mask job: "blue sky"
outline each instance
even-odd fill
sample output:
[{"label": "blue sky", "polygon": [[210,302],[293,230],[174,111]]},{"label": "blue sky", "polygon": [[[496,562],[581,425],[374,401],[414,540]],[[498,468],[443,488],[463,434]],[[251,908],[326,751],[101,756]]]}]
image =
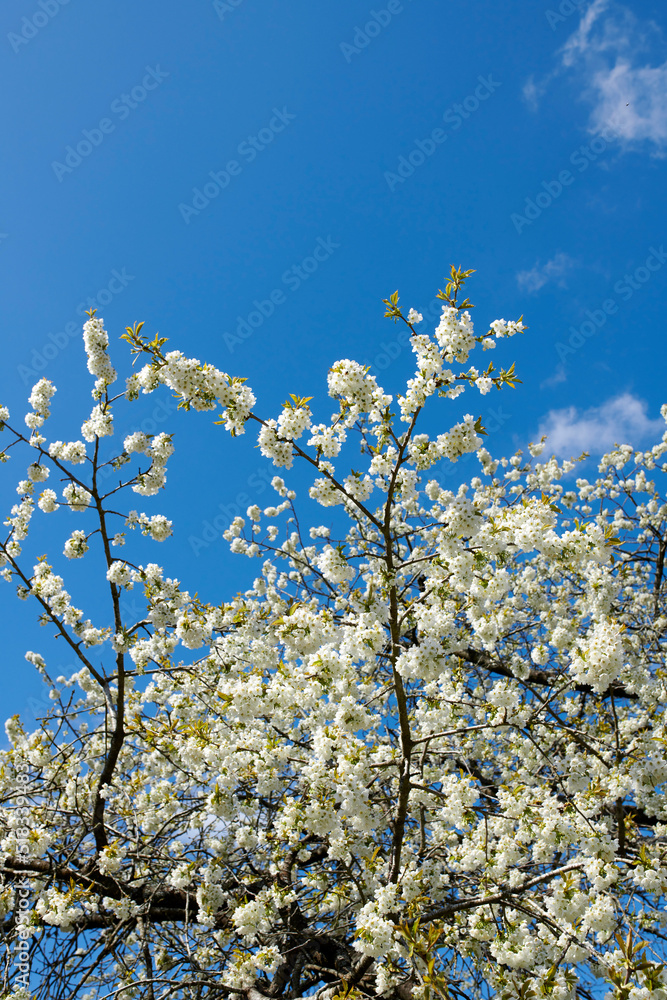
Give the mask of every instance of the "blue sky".
[{"label": "blue sky", "polygon": [[[0,264],[5,278],[0,310],[3,334],[0,401],[22,415],[32,384],[43,375],[57,384],[52,433],[75,438],[91,403],[79,330],[88,304],[97,305],[113,341],[135,320],[169,338],[170,345],[250,380],[262,415],[274,415],[289,392],[323,398],[327,368],[340,356],[368,363],[388,391],[396,391],[410,371],[410,355],[383,314],[382,299],[398,288],[402,304],[427,312],[451,262],[478,270],[469,287],[478,325],[523,314],[530,332],[503,345],[493,362],[515,363],[523,383],[514,392],[464,399],[488,424],[493,454],[508,453],[548,429],[558,455],[594,451],[618,439],[650,444],[660,432],[659,406],[667,397],[664,386],[663,307],[666,286],[667,14],[658,2],[473,0],[452,4],[437,0],[348,0],[343,4],[297,0],[161,1],[5,0],[0,17],[3,167],[0,209]],[[151,397],[115,419],[119,430],[176,431],[168,492],[150,507],[174,517],[177,534],[161,549],[147,554],[204,596],[220,600],[246,585],[247,564],[231,556],[213,523],[218,514],[268,496],[268,467],[249,440],[231,441],[208,418],[177,415]],[[26,647],[46,652],[47,638],[6,587],[0,593],[4,638],[5,715],[21,711],[30,720],[44,692],[23,656]],[[23,468],[3,466],[3,510],[15,502],[13,487]],[[68,658],[57,649],[47,659],[54,675],[67,670]],[[93,563],[75,569],[75,586],[84,590]],[[122,371],[130,371],[125,347],[118,342],[114,357]],[[60,567],[60,537],[48,555]],[[447,428],[457,416],[453,409],[441,415]]]}]

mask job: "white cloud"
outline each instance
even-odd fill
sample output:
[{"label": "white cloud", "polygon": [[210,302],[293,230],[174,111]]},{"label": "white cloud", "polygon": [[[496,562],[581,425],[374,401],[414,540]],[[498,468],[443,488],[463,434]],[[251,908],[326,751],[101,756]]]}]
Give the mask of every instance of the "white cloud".
[{"label": "white cloud", "polygon": [[531,75],[524,85],[522,92],[524,99],[532,111],[537,111],[540,99],[543,95],[545,91],[545,84],[543,80],[539,85],[535,81],[534,76]]},{"label": "white cloud", "polygon": [[596,98],[591,117],[591,131],[602,130],[607,123],[612,123],[619,136],[629,145],[649,141],[662,151],[667,144],[667,103],[664,98],[667,93],[667,61],[660,66],[633,67],[626,61],[619,59],[612,68],[598,71],[593,78],[592,85]]},{"label": "white cloud", "polygon": [[[524,88],[524,97],[533,110],[555,76],[564,73],[574,76],[581,89],[582,98],[592,107],[588,126],[591,134],[611,127],[627,149],[649,142],[660,156],[667,147],[667,62],[661,28],[652,21],[640,21],[629,8],[613,0],[595,0],[582,15],[579,25],[559,52],[559,64],[542,81],[528,80]],[[658,42],[660,46],[660,52],[652,52]]]},{"label": "white cloud", "polygon": [[556,368],[553,374],[540,383],[540,388],[550,388],[563,382],[567,381],[567,372],[564,364],[560,363]]},{"label": "white cloud", "polygon": [[[577,30],[570,36],[561,50],[562,64],[567,67],[573,66],[578,58],[609,49],[618,45],[621,40],[618,35],[618,24],[614,19],[610,18],[603,22],[600,36],[600,17],[609,10],[611,0],[595,0],[583,14]],[[619,8],[617,14],[627,20],[631,13],[626,8]],[[597,26],[597,36],[594,37],[594,30]]]},{"label": "white cloud", "polygon": [[565,253],[559,252],[542,266],[538,260],[531,269],[519,272],[517,276],[517,282],[520,289],[529,293],[535,293],[551,280],[556,280],[560,288],[565,286],[564,277],[576,262]]},{"label": "white cloud", "polygon": [[567,408],[549,411],[541,423],[538,436],[547,435],[547,451],[560,457],[569,458],[585,452],[595,455],[600,455],[609,450],[616,444],[631,444],[635,447],[662,439],[666,423],[661,419],[650,419],[647,413],[647,402],[629,393],[624,393],[607,401],[598,407],[592,407],[583,411],[573,406]]}]

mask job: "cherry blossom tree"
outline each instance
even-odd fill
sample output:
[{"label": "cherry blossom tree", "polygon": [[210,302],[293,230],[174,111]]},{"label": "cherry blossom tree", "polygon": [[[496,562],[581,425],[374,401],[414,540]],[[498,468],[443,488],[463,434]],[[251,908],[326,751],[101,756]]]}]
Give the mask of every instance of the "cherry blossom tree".
[{"label": "cherry blossom tree", "polygon": [[[55,387],[44,377],[33,387],[25,426],[0,409],[9,469],[27,453],[0,549],[1,575],[78,661],[72,676],[51,677],[48,648],[25,654],[49,686],[52,707],[32,733],[15,716],[5,726],[10,745],[0,756],[0,900],[4,945],[4,996],[15,998],[335,998],[386,997],[392,1000],[616,996],[620,1000],[665,999],[666,837],[665,672],[667,504],[662,494],[667,436],[646,452],[624,444],[602,459],[596,479],[577,478],[577,464],[544,457],[544,441],[499,461],[484,447],[482,423],[469,415],[435,436],[425,432],[464,391],[509,390],[517,380],[514,370],[469,367],[472,349],[487,351],[525,327],[498,319],[476,334],[462,286],[471,273],[452,269],[437,330],[421,332],[421,315],[401,310],[397,293],[385,301],[388,319],[408,325],[416,371],[395,400],[355,361],[339,360],[327,374],[334,415],[315,425],[309,399],[291,396],[276,419],[260,417],[246,381],[145,337],[139,324],[123,335],[142,366],[119,392],[103,321],[92,312],[83,330],[95,406],[72,441],[46,440]],[[158,564],[131,559],[136,531],[163,542],[173,527],[162,514],[131,509],[161,492],[174,445],[169,433],[128,435],[108,456],[117,410],[167,388],[185,409],[211,412],[234,437],[256,429],[260,450],[283,474],[274,477],[275,504],[234,519],[225,535],[233,552],[257,561],[253,586],[219,605],[189,593]],[[106,613],[77,608],[57,568],[82,558],[105,587]],[[300,462],[326,523],[304,525],[290,469]],[[437,472],[468,453],[477,455],[477,475],[451,491]],[[45,555],[29,554],[31,518],[48,519],[53,545]],[[81,527],[67,535],[61,509],[76,511]],[[126,594],[141,594],[141,616],[128,617]]]}]

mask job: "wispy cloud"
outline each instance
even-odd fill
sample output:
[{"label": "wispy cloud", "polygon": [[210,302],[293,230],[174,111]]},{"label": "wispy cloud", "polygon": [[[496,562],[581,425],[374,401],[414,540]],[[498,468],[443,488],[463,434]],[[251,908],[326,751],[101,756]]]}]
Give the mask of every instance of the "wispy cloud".
[{"label": "wispy cloud", "polygon": [[573,406],[550,411],[540,424],[539,436],[547,435],[547,450],[559,456],[568,458],[586,452],[599,456],[617,444],[629,443],[636,447],[652,439],[660,439],[665,430],[665,422],[661,419],[651,419],[648,415],[646,402],[630,393],[624,393],[605,402],[598,407],[592,407],[583,411]]},{"label": "wispy cloud", "polygon": [[561,288],[565,286],[565,277],[574,265],[575,261],[565,253],[559,252],[542,266],[539,261],[529,270],[520,271],[517,275],[517,282],[520,289],[529,293],[535,293],[550,281],[556,281]]},{"label": "wispy cloud", "polygon": [[627,7],[613,0],[595,0],[583,14],[578,26],[557,54],[557,63],[553,70],[540,80],[529,79],[524,87],[524,97],[531,108],[535,109],[554,78],[564,73],[576,78],[583,99],[591,107],[588,127],[592,134],[612,125],[625,149],[648,143],[654,147],[653,152],[662,155],[667,148],[667,61],[663,35],[659,26],[653,21],[641,20]]},{"label": "wispy cloud", "polygon": [[527,80],[522,89],[522,93],[523,97],[530,109],[534,112],[538,110],[540,100],[546,90],[548,81],[542,80],[538,84],[532,74]]},{"label": "wispy cloud", "polygon": [[616,5],[616,18],[611,16],[602,22],[600,18],[610,10],[611,0],[595,0],[584,12],[577,28],[569,37],[560,51],[562,66],[571,67],[582,57],[605,50],[617,48],[622,39],[619,35],[619,19],[626,21],[632,16],[627,8]]},{"label": "wispy cloud", "polygon": [[591,118],[591,131],[603,128],[605,122],[612,122],[617,132],[628,146],[647,141],[651,143],[662,153],[667,143],[667,61],[659,66],[632,67],[627,61],[619,60],[614,67],[596,74],[592,85],[597,95]]},{"label": "wispy cloud", "polygon": [[560,362],[557,366],[552,375],[545,379],[540,384],[540,388],[550,388],[567,381],[567,372],[564,364]]}]

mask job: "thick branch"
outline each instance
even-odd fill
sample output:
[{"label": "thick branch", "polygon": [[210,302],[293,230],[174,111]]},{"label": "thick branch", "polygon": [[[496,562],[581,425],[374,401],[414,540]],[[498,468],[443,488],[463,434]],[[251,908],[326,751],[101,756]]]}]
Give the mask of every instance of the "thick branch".
[{"label": "thick branch", "polygon": [[[463,660],[498,675],[519,680],[523,683],[553,687],[563,683],[563,675],[555,672],[531,667],[526,677],[519,678],[499,659],[484,651],[469,648],[457,651],[453,654]],[[613,684],[604,692],[596,692],[594,688],[585,684],[575,684],[570,686],[570,690],[580,693],[604,697],[612,696],[629,700],[636,701],[639,697],[636,693],[628,691],[623,685]]]},{"label": "thick branch", "polygon": [[[106,802],[103,793],[104,788],[111,784],[118,759],[125,739],[124,716],[125,698],[125,681],[124,654],[119,651],[116,656],[117,678],[117,699],[114,720],[114,727],[106,759],[96,789],[92,816],[95,842],[98,853],[109,845],[104,822],[104,814]],[[96,437],[92,484],[92,493],[97,509],[107,569],[111,567],[113,560],[106,523],[106,516],[97,485],[99,438]],[[116,634],[122,633],[122,617],[120,607],[120,593],[116,583],[109,581]]]}]

